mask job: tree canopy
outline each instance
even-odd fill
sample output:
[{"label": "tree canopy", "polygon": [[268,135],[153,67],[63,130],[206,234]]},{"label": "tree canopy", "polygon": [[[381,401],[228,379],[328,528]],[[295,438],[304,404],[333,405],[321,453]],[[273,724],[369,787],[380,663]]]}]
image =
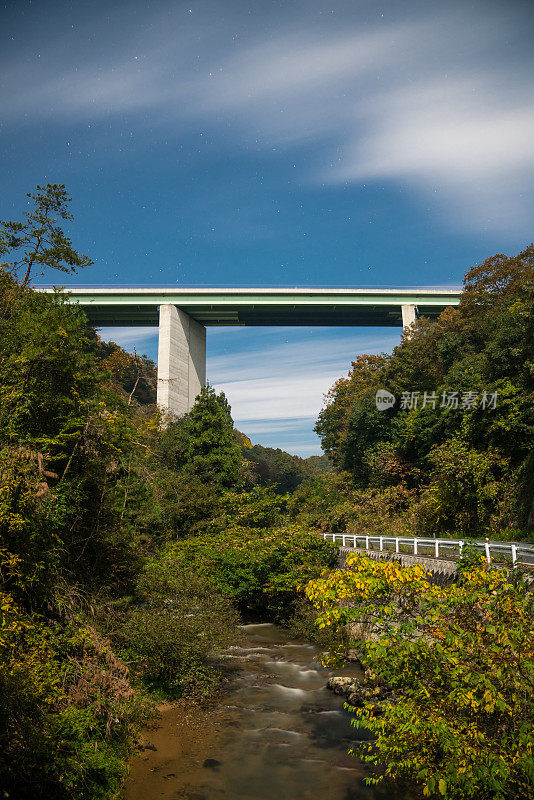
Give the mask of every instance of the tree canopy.
[{"label": "tree canopy", "polygon": [[[415,489],[413,500],[414,526],[426,534],[496,535],[523,538],[534,530],[534,245],[515,256],[496,255],[467,271],[459,309],[446,308],[436,321],[420,318],[389,356],[361,356],[354,362],[347,378],[338,380],[328,394],[316,426],[326,453],[330,455],[337,469],[348,471],[359,489],[386,488],[391,482],[392,469],[406,489]],[[394,393],[397,403],[386,411],[376,409],[375,396],[378,387]],[[402,405],[403,392],[411,398],[409,404]]]},{"label": "tree canopy", "polygon": [[36,270],[43,277],[47,268],[70,274],[93,263],[88,256],[79,254],[73,247],[71,241],[57,223],[60,220],[71,223],[74,218],[67,208],[71,200],[63,184],[49,184],[45,186],[37,186],[35,193],[26,193],[29,200],[30,210],[23,212],[23,221],[0,221],[0,250],[1,266],[13,275],[19,276],[23,288],[29,284]]}]

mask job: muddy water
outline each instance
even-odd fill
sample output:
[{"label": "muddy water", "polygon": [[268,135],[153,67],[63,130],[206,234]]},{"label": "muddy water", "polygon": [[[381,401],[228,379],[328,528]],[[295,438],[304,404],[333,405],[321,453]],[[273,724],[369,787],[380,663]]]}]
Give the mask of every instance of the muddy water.
[{"label": "muddy water", "polygon": [[[306,800],[409,800],[408,795],[386,788],[368,787],[363,781],[368,769],[346,752],[360,734],[350,724],[350,717],[343,709],[343,700],[327,690],[324,685],[332,673],[321,667],[319,650],[313,645],[291,640],[284,630],[270,624],[243,625],[243,641],[226,652],[225,659],[234,672],[231,688],[218,708],[207,710],[186,710],[179,707],[164,708],[160,724],[146,735],[148,747],[133,762],[126,788],[126,800]],[[355,666],[352,674],[359,675]]]}]

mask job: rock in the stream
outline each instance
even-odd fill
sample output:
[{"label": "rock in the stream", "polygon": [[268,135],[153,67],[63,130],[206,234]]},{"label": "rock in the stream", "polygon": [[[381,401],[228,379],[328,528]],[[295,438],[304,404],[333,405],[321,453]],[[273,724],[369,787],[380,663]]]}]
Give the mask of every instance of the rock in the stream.
[{"label": "rock in the stream", "polygon": [[349,704],[355,707],[359,707],[363,706],[365,702],[371,700],[379,703],[389,697],[390,693],[385,687],[381,686],[367,687],[355,678],[349,677],[330,677],[327,683],[327,687],[335,693],[346,697]]},{"label": "rock in the stream", "polygon": [[153,744],[149,742],[146,743],[139,746],[139,749],[146,750],[157,751],[157,747]]},{"label": "rock in the stream", "polygon": [[366,698],[367,689],[355,678],[347,677],[333,677],[328,680],[327,687],[332,690],[335,694],[346,697],[348,703],[353,706],[358,707],[362,706]]},{"label": "rock in the stream", "polygon": [[330,677],[327,683],[327,687],[335,693],[334,694],[347,696],[355,691],[356,685],[360,685],[357,679],[349,677]]},{"label": "rock in the stream", "polygon": [[212,758],[208,758],[204,761],[203,766],[205,768],[214,769],[218,769],[218,768],[221,764],[221,762],[216,759]]}]

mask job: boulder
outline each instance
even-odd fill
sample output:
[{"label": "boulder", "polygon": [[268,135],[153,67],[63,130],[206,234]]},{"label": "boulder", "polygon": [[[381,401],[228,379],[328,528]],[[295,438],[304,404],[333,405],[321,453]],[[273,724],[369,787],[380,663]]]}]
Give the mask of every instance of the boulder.
[{"label": "boulder", "polygon": [[387,699],[391,693],[386,687],[377,685],[371,686],[367,686],[355,678],[349,677],[331,677],[327,683],[327,687],[338,695],[345,696],[350,705],[356,707],[361,707],[368,701],[379,703]]}]

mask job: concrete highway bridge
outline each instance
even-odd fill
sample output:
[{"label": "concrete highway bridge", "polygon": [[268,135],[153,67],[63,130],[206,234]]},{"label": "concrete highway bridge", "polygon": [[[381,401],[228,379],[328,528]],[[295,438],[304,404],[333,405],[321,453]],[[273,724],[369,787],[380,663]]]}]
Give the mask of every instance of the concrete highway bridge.
[{"label": "concrete highway bridge", "polygon": [[[458,306],[461,289],[418,288],[261,287],[257,288],[96,285],[64,287],[70,302],[79,304],[95,326],[159,326],[157,403],[164,412],[182,415],[190,410],[205,380],[206,370],[206,326],[401,326],[406,330],[420,315],[435,319],[447,306]],[[35,287],[46,294],[55,291],[53,286]]]}]

